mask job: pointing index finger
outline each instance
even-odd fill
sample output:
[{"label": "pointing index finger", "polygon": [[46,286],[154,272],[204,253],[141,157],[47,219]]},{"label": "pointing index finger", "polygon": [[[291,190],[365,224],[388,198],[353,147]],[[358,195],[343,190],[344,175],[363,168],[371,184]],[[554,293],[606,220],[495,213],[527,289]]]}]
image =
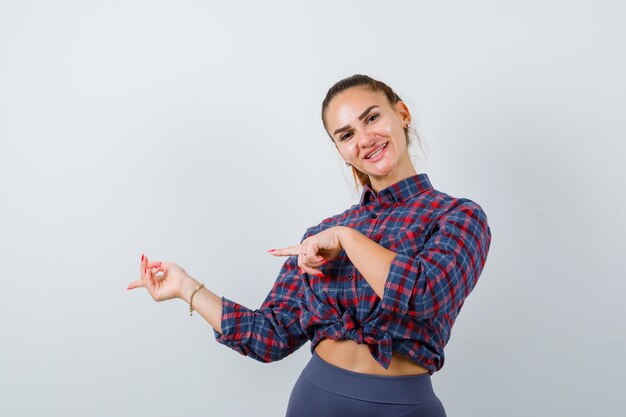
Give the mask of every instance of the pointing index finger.
[{"label": "pointing index finger", "polygon": [[284,248],[278,249],[274,249],[267,251],[273,255],[278,256],[284,256],[299,255],[300,248],[300,244],[296,245],[295,245]]}]

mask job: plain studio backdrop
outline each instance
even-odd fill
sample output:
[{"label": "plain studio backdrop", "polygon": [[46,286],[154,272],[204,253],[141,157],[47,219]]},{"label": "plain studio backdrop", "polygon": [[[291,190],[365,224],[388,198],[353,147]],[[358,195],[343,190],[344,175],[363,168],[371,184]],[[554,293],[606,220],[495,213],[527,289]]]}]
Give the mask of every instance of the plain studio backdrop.
[{"label": "plain studio backdrop", "polygon": [[297,244],[305,229],[357,202],[352,176],[322,127],[320,105],[330,85],[357,72],[385,81],[406,101],[425,146],[410,149],[418,172],[427,172],[435,189],[477,201],[488,215],[493,239],[485,270],[461,311],[446,349],[445,366],[431,378],[449,416],[621,416],[626,369],[626,331],[624,306],[625,198],[626,10],[620,1],[441,2],[429,1],[380,2],[361,0],[337,2],[83,1],[0,1],[0,280],[0,416],[282,416],[291,390],[311,355],[310,342],[280,362],[260,363],[215,342],[211,326],[180,299],[155,303],[144,288],[127,291],[127,284],[138,278],[141,252],[153,260],[176,262],[212,291],[254,309],[261,305],[286,258],[275,258],[265,250]]}]

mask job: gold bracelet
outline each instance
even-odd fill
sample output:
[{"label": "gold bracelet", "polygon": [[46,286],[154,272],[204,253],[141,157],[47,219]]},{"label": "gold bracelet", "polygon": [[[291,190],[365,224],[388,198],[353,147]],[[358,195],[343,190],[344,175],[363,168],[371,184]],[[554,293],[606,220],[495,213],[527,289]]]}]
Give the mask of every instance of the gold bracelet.
[{"label": "gold bracelet", "polygon": [[195,288],[190,297],[189,306],[190,304],[190,316],[191,316],[194,309],[194,308],[192,305],[193,298],[195,294],[200,288],[204,287],[204,283],[202,283],[202,284]]}]

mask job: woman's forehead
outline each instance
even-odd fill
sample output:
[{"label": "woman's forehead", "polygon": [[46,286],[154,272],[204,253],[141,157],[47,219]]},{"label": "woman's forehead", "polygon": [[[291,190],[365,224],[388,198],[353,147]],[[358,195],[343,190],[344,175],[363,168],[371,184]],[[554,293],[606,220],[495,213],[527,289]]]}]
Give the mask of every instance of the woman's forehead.
[{"label": "woman's forehead", "polygon": [[380,107],[388,105],[386,97],[382,92],[374,91],[364,88],[353,87],[340,93],[331,100],[328,107],[327,117],[329,124],[336,123],[359,117],[368,108],[375,105]]}]

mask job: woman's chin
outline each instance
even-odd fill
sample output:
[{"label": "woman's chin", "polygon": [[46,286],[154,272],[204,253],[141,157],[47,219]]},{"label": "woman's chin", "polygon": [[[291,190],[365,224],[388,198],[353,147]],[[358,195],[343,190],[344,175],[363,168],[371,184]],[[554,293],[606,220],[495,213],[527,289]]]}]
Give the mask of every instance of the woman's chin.
[{"label": "woman's chin", "polygon": [[385,161],[380,161],[381,163],[367,168],[370,168],[364,172],[369,175],[376,177],[384,177],[392,173],[395,167],[395,164],[390,164]]}]

